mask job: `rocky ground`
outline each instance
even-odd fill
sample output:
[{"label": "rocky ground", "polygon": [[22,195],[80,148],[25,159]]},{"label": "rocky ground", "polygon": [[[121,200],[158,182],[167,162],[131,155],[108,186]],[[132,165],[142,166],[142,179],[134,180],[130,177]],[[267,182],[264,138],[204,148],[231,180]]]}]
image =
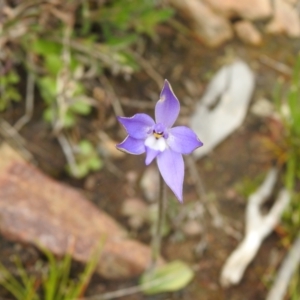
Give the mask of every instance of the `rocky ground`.
[{"label": "rocky ground", "polygon": [[[241,126],[209,154],[195,162],[195,167],[200,176],[196,181],[192,168],[187,167],[184,189],[184,205],[179,204],[169,193],[168,221],[170,229],[163,242],[162,257],[166,260],[182,259],[194,268],[196,276],[191,284],[181,292],[154,296],[135,295],[125,296],[119,299],[195,299],[216,300],[265,299],[272,278],[286,250],[280,242],[279,229],[267,238],[238,286],[223,288],[219,282],[220,271],[226,259],[242,238],[244,227],[244,213],[249,192],[259,185],[274,160],[260,138],[272,134],[272,121],[269,117],[267,108],[256,108],[262,103],[266,103],[272,107],[274,86],[279,79],[288,83],[300,45],[299,4],[288,0],[266,1],[242,1],[192,0],[186,1],[168,0],[178,11],[177,19],[184,27],[167,24],[157,27],[157,40],[145,40],[141,71],[135,74],[128,80],[120,76],[107,75],[113,90],[106,90],[104,113],[93,119],[82,118],[79,123],[79,130],[98,142],[104,159],[104,168],[100,171],[92,173],[82,180],[70,178],[65,171],[65,157],[58,143],[42,119],[42,105],[37,102],[32,120],[20,131],[21,140],[10,133],[9,125],[15,123],[23,114],[25,104],[15,104],[1,115],[9,124],[1,122],[2,139],[0,173],[1,238],[0,253],[1,261],[15,273],[12,257],[19,254],[27,270],[33,270],[37,260],[44,257],[34,247],[40,243],[55,253],[62,255],[72,245],[74,258],[78,261],[85,261],[98,236],[103,234],[108,236],[102,260],[87,292],[90,295],[116,290],[136,284],[137,276],[146,265],[149,251],[151,220],[148,216],[153,208],[153,194],[155,178],[144,165],[144,158],[140,156],[121,155],[114,151],[114,144],[122,140],[125,134],[122,128],[117,124],[111,102],[118,101],[127,117],[137,112],[145,112],[151,115],[160,91],[163,78],[168,78],[181,103],[181,112],[177,124],[188,124],[191,115],[213,76],[220,67],[239,59],[247,63],[255,77],[255,86],[246,117]],[[217,213],[224,219],[224,226],[218,227],[213,221]],[[12,299],[2,290],[3,299]],[[205,191],[199,196],[199,184]],[[207,212],[211,204],[215,213]],[[75,264],[74,273],[80,267]],[[25,162],[22,156],[31,162]]]}]

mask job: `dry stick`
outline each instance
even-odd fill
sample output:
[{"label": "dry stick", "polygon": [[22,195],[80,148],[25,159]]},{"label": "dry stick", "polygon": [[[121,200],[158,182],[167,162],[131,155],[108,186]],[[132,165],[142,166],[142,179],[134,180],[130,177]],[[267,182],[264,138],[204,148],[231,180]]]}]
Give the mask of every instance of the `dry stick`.
[{"label": "dry stick", "polygon": [[114,299],[133,294],[142,292],[148,289],[172,280],[177,278],[178,275],[173,273],[166,276],[152,280],[140,285],[126,288],[111,292],[108,292],[104,294],[100,295],[96,295],[89,297],[78,299],[79,300],[107,300]]},{"label": "dry stick", "polygon": [[292,276],[300,262],[300,234],[299,232],[298,236],[294,242],[283,262],[277,274],[277,276],[273,285],[267,296],[266,300],[280,300],[284,299],[287,288]]},{"label": "dry stick", "polygon": [[9,140],[10,139],[12,139],[15,143],[18,148],[21,152],[24,158],[27,160],[35,163],[36,162],[32,154],[26,149],[25,145],[26,143],[22,136],[20,135],[16,129],[3,119],[0,119],[0,134],[5,138]]},{"label": "dry stick", "polygon": [[160,90],[161,88],[162,84],[163,86],[164,79],[152,66],[148,61],[144,59],[141,55],[134,51],[130,51],[130,52],[135,58],[149,76],[151,78],[156,82],[156,83]]},{"label": "dry stick", "polygon": [[161,175],[160,176],[160,186],[158,213],[157,225],[155,233],[153,237],[152,248],[152,255],[150,267],[150,270],[155,268],[159,257],[161,248],[162,232],[165,220],[166,192],[166,185]]},{"label": "dry stick", "polygon": [[15,123],[14,128],[18,131],[26,124],[30,121],[33,113],[34,105],[34,88],[35,78],[33,73],[31,72],[29,72],[27,79],[26,95],[25,114]]},{"label": "dry stick", "polygon": [[122,97],[120,100],[121,104],[125,106],[130,107],[141,109],[154,109],[155,105],[155,103],[151,102],[147,102],[142,100],[130,99]]},{"label": "dry stick", "polygon": [[[101,47],[98,43],[97,47],[92,48],[90,47],[85,46],[84,44],[80,43],[80,41],[72,40],[70,43],[71,48],[88,55],[91,57],[101,61],[104,65],[111,67],[113,69],[117,69],[117,68],[121,69],[124,73],[128,73],[128,71],[126,71],[126,67],[125,66],[122,70],[122,66],[119,67],[111,56],[111,54],[107,54],[107,50],[106,47]],[[57,42],[61,42],[60,40],[56,38],[52,38],[52,40]]]},{"label": "dry stick", "polygon": [[282,213],[290,200],[290,194],[288,190],[284,188],[281,189],[273,205],[267,214],[262,214],[261,210],[261,206],[265,203],[272,193],[278,176],[278,171],[276,168],[272,168],[268,173],[263,183],[249,198],[246,209],[245,224],[245,237],[227,259],[221,270],[220,283],[225,287],[236,284],[240,282],[247,267],[255,256],[264,239],[271,233],[280,220]]},{"label": "dry stick", "polygon": [[112,105],[114,112],[116,116],[124,116],[124,113],[122,107],[120,103],[120,101],[115,92],[112,86],[109,81],[105,76],[101,76],[100,79],[100,80],[102,83],[111,94],[113,97]]},{"label": "dry stick", "polygon": [[71,58],[70,49],[70,40],[72,32],[72,28],[69,26],[67,26],[64,32],[62,46],[63,44],[62,55],[62,69],[58,73],[56,79],[56,92],[57,96],[56,99],[58,110],[58,119],[53,123],[54,132],[56,133],[62,130],[65,116],[68,108],[66,96],[66,92],[67,92],[66,88],[70,80],[70,76],[69,71]]},{"label": "dry stick", "polygon": [[59,133],[57,137],[58,140],[60,144],[66,158],[69,166],[70,166],[72,174],[78,174],[78,171],[75,158],[73,154],[73,151],[71,146],[69,142],[63,133]]},{"label": "dry stick", "polygon": [[235,239],[240,240],[241,238],[241,234],[236,230],[228,224],[223,224],[225,223],[224,219],[221,215],[216,206],[211,203],[207,197],[204,185],[199,173],[195,165],[195,161],[193,157],[192,156],[188,156],[184,158],[186,162],[193,179],[195,188],[198,196],[203,204],[207,211],[213,219],[213,225],[219,228],[222,227],[226,233],[230,236],[234,237]]},{"label": "dry stick", "polygon": [[261,63],[262,63],[280,73],[289,77],[292,75],[292,71],[291,68],[281,62],[279,62],[265,55],[261,55],[259,59]]}]

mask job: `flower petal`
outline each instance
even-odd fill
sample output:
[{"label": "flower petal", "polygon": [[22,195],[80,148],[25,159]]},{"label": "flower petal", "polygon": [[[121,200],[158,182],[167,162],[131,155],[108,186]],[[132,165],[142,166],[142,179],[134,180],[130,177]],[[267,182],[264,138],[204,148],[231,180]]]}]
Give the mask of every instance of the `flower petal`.
[{"label": "flower petal", "polygon": [[123,142],[117,145],[116,144],[117,149],[118,149],[127,153],[137,155],[141,154],[145,152],[144,140],[140,139],[136,139],[129,136],[127,136]]},{"label": "flower petal", "polygon": [[154,150],[162,152],[163,151],[167,148],[167,144],[165,139],[162,137],[157,139],[155,136],[151,135],[150,136],[146,138],[145,142],[145,146]]},{"label": "flower petal", "polygon": [[170,150],[166,150],[157,156],[157,162],[159,170],[164,180],[173,192],[180,202],[183,202],[182,191],[183,187],[184,171],[184,164],[183,159],[181,154]]},{"label": "flower petal", "polygon": [[130,136],[136,139],[145,139],[148,135],[149,134],[152,127],[155,123],[153,119],[149,116],[147,114],[139,113],[141,114],[136,114],[132,117],[126,118],[128,117],[118,117],[119,122],[123,125],[129,136]]},{"label": "flower petal", "polygon": [[174,127],[169,130],[169,136],[167,140],[167,143],[173,151],[183,154],[189,154],[197,148],[202,146],[203,144],[198,138],[194,131],[187,127],[183,126],[177,126],[179,127]]},{"label": "flower petal", "polygon": [[148,147],[146,147],[146,157],[145,164],[148,165],[153,161],[153,159],[157,157],[157,155],[161,152],[156,150],[155,150]]},{"label": "flower petal", "polygon": [[165,80],[164,86],[160,95],[160,98],[155,107],[155,115],[156,123],[163,123],[166,127],[170,128],[175,122],[178,116],[180,109],[180,104],[171,87],[171,86],[167,80]]}]

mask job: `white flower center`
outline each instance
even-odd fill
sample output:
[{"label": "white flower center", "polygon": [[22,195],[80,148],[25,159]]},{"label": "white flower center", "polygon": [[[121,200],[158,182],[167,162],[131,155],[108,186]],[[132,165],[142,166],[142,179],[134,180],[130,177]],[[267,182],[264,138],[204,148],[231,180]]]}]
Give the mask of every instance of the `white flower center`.
[{"label": "white flower center", "polygon": [[153,135],[149,135],[151,136],[147,137],[144,144],[148,147],[154,150],[156,150],[162,152],[167,148],[167,144],[165,139],[162,137],[158,138]]}]

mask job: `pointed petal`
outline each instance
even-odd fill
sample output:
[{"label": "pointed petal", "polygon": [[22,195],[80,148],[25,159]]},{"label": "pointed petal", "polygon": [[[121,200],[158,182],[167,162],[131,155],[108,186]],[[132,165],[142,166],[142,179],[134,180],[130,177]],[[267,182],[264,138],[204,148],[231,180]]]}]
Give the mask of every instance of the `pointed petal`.
[{"label": "pointed petal", "polygon": [[161,93],[160,98],[156,105],[155,110],[155,115],[156,123],[163,123],[166,127],[170,128],[175,122],[178,116],[180,109],[180,104],[171,87],[171,86],[167,80],[165,80],[164,86]]},{"label": "pointed petal", "polygon": [[155,150],[148,147],[146,147],[146,157],[145,164],[148,165],[154,160],[152,159],[155,159],[160,152],[160,151]]},{"label": "pointed petal", "polygon": [[189,154],[197,148],[202,146],[203,144],[198,138],[195,133],[194,131],[187,127],[183,126],[177,126],[179,127],[174,127],[169,130],[169,136],[167,140],[167,143],[173,151],[183,154]]},{"label": "pointed petal", "polygon": [[154,124],[155,124],[154,120],[149,116],[147,114],[139,113],[141,114],[136,114],[132,117],[126,118],[128,117],[118,117],[118,121],[123,125],[129,136],[130,136],[136,139],[144,139],[148,136],[149,132]]},{"label": "pointed petal", "polygon": [[123,142],[117,145],[116,144],[117,149],[118,149],[127,153],[137,155],[141,154],[145,152],[144,140],[140,139],[136,139],[129,136],[127,136]]},{"label": "pointed petal", "polygon": [[184,164],[182,156],[180,153],[173,152],[172,150],[166,150],[157,156],[157,161],[158,167],[163,178],[167,185],[168,185],[180,202],[183,202],[182,191],[183,187],[184,171]]}]

